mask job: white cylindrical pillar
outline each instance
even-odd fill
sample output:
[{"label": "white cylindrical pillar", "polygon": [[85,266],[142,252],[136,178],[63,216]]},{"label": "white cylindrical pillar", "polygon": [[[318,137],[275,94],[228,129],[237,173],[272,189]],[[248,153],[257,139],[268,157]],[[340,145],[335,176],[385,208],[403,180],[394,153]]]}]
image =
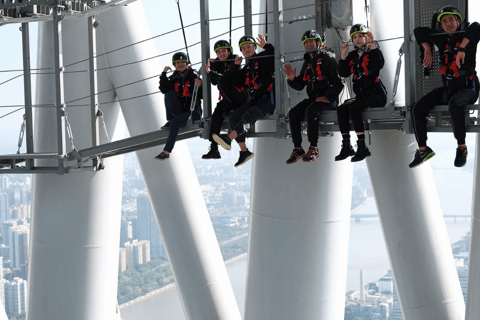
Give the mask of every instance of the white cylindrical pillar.
[{"label": "white cylindrical pillar", "polygon": [[[99,172],[72,172],[67,175],[43,174],[34,175],[33,182],[31,253],[28,286],[28,320],[107,320],[120,319],[117,313],[118,251],[119,247],[123,158],[119,157],[105,160],[106,169]],[[62,21],[63,33],[63,58],[65,65],[88,58],[87,19]],[[35,114],[35,152],[57,152],[56,112],[55,108],[37,108]],[[90,111],[88,107],[67,108],[69,122],[72,126],[75,146],[79,149],[91,146]],[[53,68],[53,33],[52,22],[42,22],[39,29],[38,44],[38,68]],[[65,73],[65,101],[89,95],[89,72]],[[116,139],[123,136],[125,127],[118,104],[102,105],[110,138]],[[51,104],[55,102],[54,78],[52,74],[44,74],[37,77],[36,104]],[[107,74],[99,75],[100,90],[112,88]],[[88,62],[65,69],[71,71],[88,70]],[[58,165],[57,160],[37,161],[37,165]],[[113,92],[101,96],[101,101],[114,101]],[[99,66],[105,63],[99,58]],[[104,143],[105,136],[102,132],[101,138]],[[67,151],[71,148],[68,142]]]},{"label": "white cylindrical pillar", "polygon": [[[335,162],[334,158],[339,152],[341,145],[341,137],[336,133],[335,137],[320,137],[318,144],[320,157],[311,163],[298,162],[289,166],[285,163],[293,149],[293,144],[290,138],[286,140],[278,140],[274,138],[259,138],[255,140],[252,181],[247,279],[245,315],[245,320],[281,320],[302,319],[306,320],[321,319],[340,320],[344,318],[344,304],[346,283],[353,166],[349,161]],[[299,24],[285,25],[284,33],[285,39],[293,39],[285,42],[285,53],[302,50],[301,36],[307,29],[314,29],[314,21]],[[290,89],[293,106],[305,98],[307,94]],[[257,127],[261,131],[275,131],[275,123],[258,122]],[[309,1],[283,1],[285,9],[309,4]],[[285,21],[292,19],[294,15],[305,14],[302,10],[288,12],[284,17]],[[303,61],[292,64],[299,73]],[[274,31],[269,25],[269,41],[273,40]],[[309,143],[304,135],[303,149],[308,149]],[[265,1],[262,1],[260,12],[265,10]],[[285,76],[277,70],[276,79]],[[268,9],[272,9],[272,1],[268,2]]]},{"label": "white cylindrical pillar", "polygon": [[[185,142],[178,141],[169,159],[160,163],[153,157],[160,152],[162,147],[158,147],[137,151],[136,156],[140,165],[170,262],[187,319],[222,320],[240,320],[240,314],[204,200],[202,195],[197,177]],[[151,37],[150,30],[140,1],[103,14],[99,18],[105,51],[113,50]],[[164,99],[162,93],[158,93],[136,99],[121,101],[122,110],[131,136],[158,130],[165,121]],[[163,69],[158,60],[150,60],[124,67],[110,69],[111,80],[116,88],[128,83],[148,78],[161,73]],[[149,41],[106,55],[109,66],[142,60],[158,55],[153,41]],[[147,94],[158,92],[158,76],[152,79],[116,90],[119,100]]]},{"label": "white cylindrical pillar", "polygon": [[[371,157],[366,160],[373,188],[391,266],[403,314],[404,320],[459,320],[464,318],[465,307],[446,228],[432,172],[429,162],[411,170],[407,165],[412,161],[415,139],[413,135],[406,135],[397,130],[372,133]],[[370,28],[375,38],[380,40],[403,36],[403,14],[385,14],[385,12],[403,12],[403,1],[392,1],[370,0]],[[385,59],[385,66],[380,76],[389,94],[390,101],[398,52],[402,40],[379,43]],[[404,92],[399,85],[396,101],[404,101]]]},{"label": "white cylindrical pillar", "polygon": [[480,179],[479,175],[480,171],[480,143],[479,134],[477,134],[477,139],[475,161],[474,181],[473,190],[473,197],[471,229],[470,248],[468,264],[468,279],[467,294],[466,313],[465,320],[473,320],[477,319],[480,312],[480,305],[477,303],[480,296],[480,278],[479,274],[480,270],[480,195]]}]

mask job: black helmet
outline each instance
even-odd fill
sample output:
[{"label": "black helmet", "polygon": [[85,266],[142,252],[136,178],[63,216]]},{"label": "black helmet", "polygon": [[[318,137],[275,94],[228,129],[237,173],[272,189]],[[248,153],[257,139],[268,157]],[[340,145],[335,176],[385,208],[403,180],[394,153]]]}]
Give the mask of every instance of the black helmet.
[{"label": "black helmet", "polygon": [[361,24],[356,24],[352,26],[350,30],[350,38],[352,38],[355,33],[359,33],[366,34],[368,31],[368,29],[365,25]]},{"label": "black helmet", "polygon": [[218,40],[214,45],[214,51],[216,52],[218,49],[223,48],[224,48],[233,52],[233,50],[229,42],[225,40]]},{"label": "black helmet", "polygon": [[172,63],[175,67],[175,62],[180,61],[185,61],[188,65],[188,59],[187,55],[183,52],[176,52],[172,57]]},{"label": "black helmet", "polygon": [[302,44],[306,43],[304,42],[311,39],[317,40],[316,41],[318,42],[319,40],[321,45],[323,42],[323,41],[320,35],[314,30],[308,30],[303,34],[302,39]]},{"label": "black helmet", "polygon": [[242,36],[239,41],[239,47],[241,51],[241,46],[246,43],[250,43],[255,45],[255,50],[257,47],[257,45],[255,40],[252,36],[248,35],[244,35],[246,36]]},{"label": "black helmet", "polygon": [[455,7],[451,5],[448,5],[443,7],[436,13],[438,14],[437,19],[438,22],[441,22],[441,18],[443,15],[447,15],[449,14],[453,15],[457,15],[460,17],[460,21],[463,22],[463,18],[459,10]]}]

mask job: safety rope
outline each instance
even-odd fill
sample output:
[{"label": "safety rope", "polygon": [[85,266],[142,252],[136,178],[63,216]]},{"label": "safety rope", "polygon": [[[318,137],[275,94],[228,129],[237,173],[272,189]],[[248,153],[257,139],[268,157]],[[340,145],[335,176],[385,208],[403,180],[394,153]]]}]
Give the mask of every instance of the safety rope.
[{"label": "safety rope", "polygon": [[23,118],[23,120],[20,131],[18,143],[18,147],[17,154],[20,154],[20,150],[22,146],[23,142],[24,134],[26,126],[26,116],[24,113]]},{"label": "safety rope", "polygon": [[232,14],[233,4],[232,0],[230,0],[230,11],[229,28],[229,41],[231,47],[232,44]]},{"label": "safety rope", "polygon": [[71,126],[68,120],[68,113],[67,113],[65,105],[60,109],[64,112],[64,114],[65,122],[68,136],[71,143],[71,151],[77,150],[76,149],[74,145],[73,136]]},{"label": "safety rope", "polygon": [[404,43],[403,42],[399,50],[399,57],[397,62],[397,66],[394,81],[394,85],[392,93],[392,98],[390,102],[389,106],[394,106],[395,104],[395,98],[397,91],[398,84],[400,76],[402,61],[403,51],[403,47]]},{"label": "safety rope", "polygon": [[184,28],[182,16],[179,1],[181,0],[175,0],[175,1],[177,4],[179,14],[182,30],[183,35],[185,44],[186,54],[187,52],[188,63],[190,63],[190,54],[189,56],[187,41]]},{"label": "safety rope", "polygon": [[105,121],[103,116],[103,112],[99,109],[98,110],[96,116],[101,118],[103,125],[103,126],[105,133],[107,143],[111,142],[109,140],[109,138],[108,133]]}]

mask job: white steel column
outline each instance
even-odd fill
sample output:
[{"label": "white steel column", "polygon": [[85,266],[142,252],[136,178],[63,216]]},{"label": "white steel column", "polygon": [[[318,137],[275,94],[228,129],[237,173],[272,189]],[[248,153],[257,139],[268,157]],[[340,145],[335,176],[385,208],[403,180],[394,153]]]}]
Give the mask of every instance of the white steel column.
[{"label": "white steel column", "polygon": [[[334,157],[340,150],[341,144],[340,137],[337,133],[334,138],[320,136],[318,146],[320,157],[311,163],[300,162],[290,165],[285,164],[293,148],[292,139],[282,140],[271,138],[259,138],[255,140],[252,181],[247,279],[245,315],[245,320],[285,320],[298,319],[309,320],[318,319],[343,320],[346,283],[353,166],[348,162],[335,162]],[[305,30],[314,29],[314,21],[286,25],[284,31],[286,52],[299,51],[303,50],[301,37]],[[311,1],[284,1],[284,9],[310,4]],[[275,131],[275,120],[269,123],[261,122],[257,123],[257,129]],[[306,97],[305,93],[298,94],[292,89],[292,105],[295,105]],[[310,10],[314,13],[314,8],[292,11],[284,19],[289,20],[295,15],[303,15]],[[303,61],[291,65],[299,72]],[[265,11],[265,1],[261,1],[260,13]],[[285,76],[283,72],[276,71],[276,79]],[[304,138],[303,149],[309,146],[306,135]],[[269,29],[269,38],[272,42],[274,30]],[[273,8],[273,3],[269,0],[267,8]],[[269,16],[269,21],[273,21],[275,13]],[[329,34],[326,39],[333,39],[334,34]]]},{"label": "white steel column", "polygon": [[[367,159],[367,163],[386,244],[403,314],[404,320],[459,320],[464,318],[465,306],[451,250],[450,243],[429,162],[411,170],[408,165],[413,158],[413,153],[416,143],[413,135],[405,135],[398,131],[387,131],[372,133],[371,157]],[[403,1],[392,1],[370,0],[370,29],[376,39],[384,39],[402,36],[403,17],[399,14],[385,14],[385,12],[402,12]],[[392,92],[395,67],[401,42],[381,42],[381,49],[385,58],[385,66],[380,76],[388,91]],[[404,100],[399,89],[396,100]],[[398,26],[398,28],[388,28],[384,26]]]},{"label": "white steel column", "polygon": [[[119,320],[117,309],[118,257],[120,225],[123,157],[116,157],[105,160],[106,170],[99,172],[75,172],[62,176],[52,174],[34,175],[33,183],[31,253],[28,286],[28,320]],[[71,19],[63,22],[63,61],[65,65],[88,58],[88,42],[86,28],[86,19]],[[35,152],[57,151],[56,108],[45,108],[35,109]],[[85,148],[91,146],[91,125],[89,98],[73,104],[86,104],[86,107],[67,108],[76,147]],[[89,72],[68,73],[74,71],[89,70],[87,61],[65,70],[65,101],[89,95]],[[54,48],[51,22],[44,22],[40,24],[38,40],[38,68],[54,67]],[[110,137],[117,139],[123,135],[125,128],[118,104],[102,105]],[[37,77],[36,104],[51,104],[55,102],[54,74],[44,74]],[[99,76],[100,90],[112,88],[107,72]],[[101,101],[113,101],[115,97],[113,91],[101,96]],[[56,165],[56,160],[42,160],[37,165]],[[67,140],[66,150],[70,151],[71,145]],[[106,140],[102,131],[101,142]]]},{"label": "white steel column", "polygon": [[473,188],[471,232],[468,271],[468,281],[467,294],[466,313],[465,320],[476,320],[480,312],[480,305],[477,303],[480,296],[480,179],[479,175],[480,171],[480,138],[478,133],[477,135],[477,139],[475,159],[474,182]]},{"label": "white steel column", "polygon": [[[212,320],[240,320],[240,314],[209,216],[186,144],[181,142],[177,142],[169,160],[161,162],[154,160],[154,156],[162,151],[162,146],[136,152],[140,165],[170,262],[187,319]],[[134,85],[121,88],[116,91],[131,136],[157,130],[165,121],[164,97],[158,90],[158,75],[164,70],[157,59],[124,67],[109,69],[111,79],[116,88],[125,84],[151,77],[153,78]],[[105,51],[113,50],[151,37],[150,30],[141,3],[136,2],[99,16],[101,32]],[[153,41],[149,41],[107,55],[108,65],[112,66],[145,59],[158,55]],[[155,94],[131,100],[120,100],[157,92]]]}]

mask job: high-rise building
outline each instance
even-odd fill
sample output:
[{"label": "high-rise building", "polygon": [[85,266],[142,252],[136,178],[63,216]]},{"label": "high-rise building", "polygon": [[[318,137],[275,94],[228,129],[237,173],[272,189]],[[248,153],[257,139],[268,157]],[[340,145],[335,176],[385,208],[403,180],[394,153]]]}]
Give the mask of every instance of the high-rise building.
[{"label": "high-rise building", "polygon": [[143,263],[148,263],[151,259],[151,253],[150,246],[150,242],[146,240],[143,240],[138,243],[142,246],[142,252],[143,256],[142,257]]},{"label": "high-rise building", "polygon": [[20,278],[15,278],[11,281],[6,280],[4,283],[5,301],[5,310],[7,314],[14,313],[26,313],[27,297],[27,281]]},{"label": "high-rise building", "polygon": [[3,257],[0,257],[0,299],[3,304],[3,306],[5,306],[5,302],[4,287],[3,270]]},{"label": "high-rise building", "polygon": [[125,247],[125,243],[129,241],[128,234],[128,223],[125,218],[121,218],[121,222],[120,239],[120,248],[124,248]]},{"label": "high-rise building", "polygon": [[393,281],[393,320],[403,320],[403,316],[402,314],[400,305],[398,295],[396,288],[395,281]]},{"label": "high-rise building", "polygon": [[360,301],[365,301],[364,284],[364,271],[362,270],[360,270]]},{"label": "high-rise building", "polygon": [[0,223],[2,223],[7,220],[9,219],[9,212],[8,210],[10,206],[9,205],[8,197],[6,193],[2,192],[1,194],[0,192]]},{"label": "high-rise building", "polygon": [[3,244],[7,245],[5,246],[10,246],[9,230],[11,227],[15,227],[18,225],[17,220],[7,220],[2,223],[2,228]]},{"label": "high-rise building", "polygon": [[159,230],[153,211],[148,195],[141,195],[137,197],[137,240],[146,240],[150,241],[150,245],[151,257],[155,258],[166,255],[162,240],[161,239]]},{"label": "high-rise building", "polygon": [[30,231],[30,225],[19,225],[21,226],[11,227],[9,230],[10,256],[10,268],[16,268],[20,269],[24,264],[28,263],[28,259]]},{"label": "high-rise building", "polygon": [[139,265],[143,264],[143,255],[142,244],[137,241],[139,240],[134,240],[131,242],[127,242],[125,245],[126,267],[127,269],[132,268],[137,268]]},{"label": "high-rise building", "polygon": [[119,251],[119,272],[123,272],[127,269],[126,260],[126,249],[124,248],[120,248]]},{"label": "high-rise building", "polygon": [[457,267],[457,270],[460,283],[461,287],[465,302],[466,302],[467,289],[468,279],[468,268],[466,267]]}]

